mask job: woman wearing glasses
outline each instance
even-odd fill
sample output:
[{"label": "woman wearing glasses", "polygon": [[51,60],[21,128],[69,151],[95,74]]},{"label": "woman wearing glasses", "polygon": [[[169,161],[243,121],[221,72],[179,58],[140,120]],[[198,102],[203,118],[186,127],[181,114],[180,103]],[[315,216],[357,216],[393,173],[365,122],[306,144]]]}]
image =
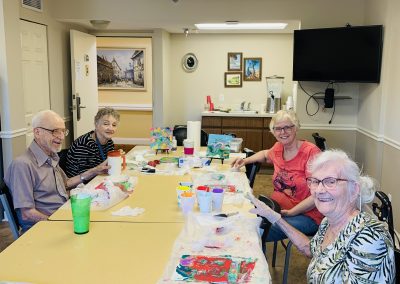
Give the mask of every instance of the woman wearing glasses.
[{"label": "woman wearing glasses", "polygon": [[319,227],[317,234],[311,240],[306,236],[288,224],[279,213],[273,211],[263,203],[253,197],[253,202],[256,207],[251,212],[262,216],[281,228],[301,252],[312,259],[308,268],[307,275],[308,283],[394,283],[395,268],[393,244],[391,237],[383,223],[373,218],[368,214],[361,211],[362,204],[371,202],[375,195],[374,182],[370,177],[360,175],[360,170],[356,163],[349,158],[342,150],[329,150],[318,155],[309,165],[308,169],[310,174],[307,178],[307,184],[310,189],[315,204],[319,211],[326,216]]},{"label": "woman wearing glasses", "polygon": [[114,144],[112,138],[117,128],[121,116],[113,108],[103,108],[98,111],[94,119],[95,129],[81,136],[74,141],[68,151],[66,158],[66,167],[65,172],[68,177],[80,175],[82,182],[86,182],[93,178],[95,174],[84,175],[83,173],[92,168],[97,167],[102,167],[104,172],[109,168],[106,161],[108,152],[113,151],[114,149]]},{"label": "woman wearing glasses", "polygon": [[[257,162],[266,162],[274,165],[273,183],[274,187],[274,191],[271,196],[280,206],[287,222],[300,231],[308,235],[312,235],[316,232],[323,217],[320,212],[316,209],[305,180],[306,176],[306,167],[309,160],[316,154],[320,152],[319,148],[307,141],[297,139],[296,134],[300,126],[299,121],[294,111],[279,110],[272,118],[270,124],[270,129],[277,141],[272,148],[258,152],[252,156],[242,159],[235,160],[232,164],[233,167],[239,168],[247,164]],[[262,237],[267,241],[274,241],[288,238],[285,234],[278,226],[272,225],[268,232],[264,232],[267,236]]]}]

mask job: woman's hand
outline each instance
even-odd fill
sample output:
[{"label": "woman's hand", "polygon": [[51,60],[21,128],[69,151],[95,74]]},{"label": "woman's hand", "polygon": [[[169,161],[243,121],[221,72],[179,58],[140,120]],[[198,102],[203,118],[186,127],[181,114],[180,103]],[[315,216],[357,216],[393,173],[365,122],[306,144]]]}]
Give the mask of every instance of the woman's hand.
[{"label": "woman's hand", "polygon": [[93,168],[93,174],[96,175],[103,174],[107,173],[108,169],[112,168],[110,167],[112,166],[107,165],[107,160],[104,161],[100,164],[97,166]]},{"label": "woman's hand", "polygon": [[238,169],[246,164],[243,158],[237,158],[231,163],[231,167],[237,169]]},{"label": "woman's hand", "polygon": [[279,220],[280,218],[281,220],[281,214],[278,213],[273,210],[267,205],[261,201],[253,197],[251,201],[257,207],[255,208],[250,210],[249,212],[259,215],[266,218],[269,222],[273,224]]}]

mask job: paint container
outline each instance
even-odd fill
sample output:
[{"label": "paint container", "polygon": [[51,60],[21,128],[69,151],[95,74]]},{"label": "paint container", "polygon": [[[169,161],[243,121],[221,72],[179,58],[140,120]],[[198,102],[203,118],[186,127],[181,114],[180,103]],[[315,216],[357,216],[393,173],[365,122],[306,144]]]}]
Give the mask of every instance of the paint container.
[{"label": "paint container", "polygon": [[223,203],[224,194],[224,190],[221,188],[213,188],[212,193],[212,205],[213,211],[217,212],[221,212]]},{"label": "paint container", "polygon": [[181,194],[181,208],[184,215],[186,215],[190,212],[193,211],[194,204],[195,202],[195,197],[192,192],[191,192],[186,191]]},{"label": "paint container", "polygon": [[177,196],[178,206],[181,207],[181,197],[182,193],[187,192],[191,192],[191,187],[189,186],[183,186],[181,185],[176,188]]},{"label": "paint container", "polygon": [[194,141],[190,139],[185,139],[183,142],[184,150],[184,154],[187,155],[193,155],[194,153]]},{"label": "paint container", "polygon": [[212,196],[211,192],[204,191],[202,190],[198,190],[197,192],[197,196],[200,212],[205,213],[210,213],[212,208]]}]

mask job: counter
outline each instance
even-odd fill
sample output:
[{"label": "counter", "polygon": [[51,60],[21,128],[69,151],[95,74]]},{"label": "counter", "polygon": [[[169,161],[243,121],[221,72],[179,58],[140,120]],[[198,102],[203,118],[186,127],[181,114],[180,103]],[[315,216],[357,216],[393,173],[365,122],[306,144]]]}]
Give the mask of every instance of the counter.
[{"label": "counter", "polygon": [[248,112],[244,111],[243,113],[239,112],[229,112],[229,113],[217,111],[204,111],[200,114],[203,116],[207,116],[226,117],[257,117],[262,118],[266,117],[269,118],[273,116],[275,114],[267,113],[256,113]]}]

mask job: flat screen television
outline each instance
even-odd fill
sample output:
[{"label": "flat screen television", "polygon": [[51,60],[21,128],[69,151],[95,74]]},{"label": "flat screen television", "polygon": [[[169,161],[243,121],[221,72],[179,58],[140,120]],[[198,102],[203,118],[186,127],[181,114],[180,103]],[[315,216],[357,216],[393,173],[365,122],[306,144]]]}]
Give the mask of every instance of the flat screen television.
[{"label": "flat screen television", "polygon": [[383,25],[375,25],[373,26],[363,26],[313,29],[297,30],[294,31],[293,75],[293,81],[317,81],[340,82],[353,82],[376,83],[380,82],[383,41]]}]

